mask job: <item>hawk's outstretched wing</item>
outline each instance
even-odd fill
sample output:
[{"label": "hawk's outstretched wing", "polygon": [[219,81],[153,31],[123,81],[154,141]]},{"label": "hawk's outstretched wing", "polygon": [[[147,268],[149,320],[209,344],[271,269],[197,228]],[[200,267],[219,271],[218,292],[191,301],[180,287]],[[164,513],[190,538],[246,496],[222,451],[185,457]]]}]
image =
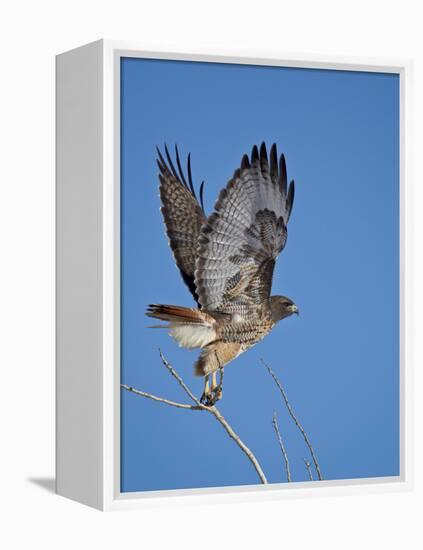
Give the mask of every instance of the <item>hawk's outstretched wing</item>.
[{"label": "hawk's outstretched wing", "polygon": [[221,192],[215,206],[215,210],[201,230],[195,276],[195,283],[200,305],[205,309],[238,314],[248,316],[260,305],[268,307],[275,261],[285,245],[287,237],[287,225],[294,200],[294,184],[292,180],[287,190],[287,176],[284,156],[277,158],[276,144],[272,146],[269,160],[264,142],[259,151],[256,145],[252,149],[251,160],[244,154],[240,169],[236,170],[233,177]]},{"label": "hawk's outstretched wing", "polygon": [[187,160],[187,168],[188,182],[182,170],[178,149],[175,147],[177,171],[174,166],[166,145],[165,147],[166,162],[158,148],[157,150],[158,156],[157,163],[160,170],[159,178],[161,183],[159,188],[162,205],[161,210],[166,227],[166,231],[175,260],[185,283],[198,303],[198,298],[194,281],[194,274],[196,263],[196,250],[201,227],[206,221],[203,203],[203,182],[200,187],[200,203],[197,199],[192,180],[190,154]]}]

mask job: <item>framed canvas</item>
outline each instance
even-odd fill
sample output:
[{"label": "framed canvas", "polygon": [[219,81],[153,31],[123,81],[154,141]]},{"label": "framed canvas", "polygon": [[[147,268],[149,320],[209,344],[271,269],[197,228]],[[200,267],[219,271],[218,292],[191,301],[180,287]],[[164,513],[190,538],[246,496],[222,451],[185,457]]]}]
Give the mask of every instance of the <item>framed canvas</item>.
[{"label": "framed canvas", "polygon": [[405,489],[411,485],[410,423],[411,403],[407,305],[410,301],[408,255],[410,178],[408,165],[410,64],[406,61],[332,58],[232,51],[151,50],[130,43],[99,41],[57,56],[57,493],[103,510],[167,503],[238,500]]}]

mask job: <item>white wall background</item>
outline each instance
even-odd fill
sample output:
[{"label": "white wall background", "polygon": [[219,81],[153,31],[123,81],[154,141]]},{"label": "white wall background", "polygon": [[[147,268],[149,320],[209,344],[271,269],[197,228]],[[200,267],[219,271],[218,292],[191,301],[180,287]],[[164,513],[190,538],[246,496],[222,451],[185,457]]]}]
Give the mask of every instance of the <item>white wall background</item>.
[{"label": "white wall background", "polygon": [[[421,521],[423,500],[422,461],[422,406],[419,397],[422,388],[421,317],[422,296],[418,282],[423,280],[421,260],[422,201],[421,178],[423,70],[423,42],[418,1],[262,0],[258,1],[120,0],[25,1],[3,2],[0,15],[1,65],[0,148],[0,244],[1,262],[0,329],[1,374],[0,383],[1,461],[0,502],[0,544],[2,548],[66,548],[117,547],[190,548],[194,547],[295,548],[422,548]],[[58,497],[48,490],[54,471],[54,54],[101,37],[192,46],[196,45],[333,54],[415,58],[414,116],[415,318],[416,483],[413,493],[304,499],[277,502],[178,508],[103,514]]]}]

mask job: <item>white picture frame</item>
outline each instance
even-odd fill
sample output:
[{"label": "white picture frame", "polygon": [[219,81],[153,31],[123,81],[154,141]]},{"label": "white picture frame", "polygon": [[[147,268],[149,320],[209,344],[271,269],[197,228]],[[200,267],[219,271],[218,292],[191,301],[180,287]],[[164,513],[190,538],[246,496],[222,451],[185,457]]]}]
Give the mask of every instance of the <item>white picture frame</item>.
[{"label": "white picture frame", "polygon": [[[409,334],[411,293],[410,274],[411,197],[410,154],[410,95],[411,63],[407,60],[369,59],[286,54],[278,52],[227,51],[147,47],[128,42],[100,40],[57,56],[56,86],[57,94],[57,167],[57,347],[56,380],[57,388],[56,471],[57,493],[101,510],[111,510],[176,503],[220,502],[324,495],[405,490],[412,486],[412,375]],[[357,71],[396,73],[400,78],[400,219],[401,379],[401,444],[400,473],[398,477],[217,488],[127,493],[120,493],[120,336],[119,332],[120,316],[120,252],[119,248],[120,178],[119,145],[120,57],[133,57]]]}]

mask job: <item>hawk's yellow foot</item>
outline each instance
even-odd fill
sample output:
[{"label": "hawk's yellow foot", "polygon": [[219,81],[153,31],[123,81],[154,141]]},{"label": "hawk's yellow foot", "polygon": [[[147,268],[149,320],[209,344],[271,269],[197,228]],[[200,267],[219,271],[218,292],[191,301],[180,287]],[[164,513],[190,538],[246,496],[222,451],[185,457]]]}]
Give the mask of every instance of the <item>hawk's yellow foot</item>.
[{"label": "hawk's yellow foot", "polygon": [[222,394],[223,368],[219,369],[220,373],[220,380],[217,384],[216,371],[211,374],[211,385],[209,379],[210,379],[210,375],[206,375],[205,378],[204,390],[200,400],[201,403],[207,406],[212,406],[218,401],[222,398]]}]

